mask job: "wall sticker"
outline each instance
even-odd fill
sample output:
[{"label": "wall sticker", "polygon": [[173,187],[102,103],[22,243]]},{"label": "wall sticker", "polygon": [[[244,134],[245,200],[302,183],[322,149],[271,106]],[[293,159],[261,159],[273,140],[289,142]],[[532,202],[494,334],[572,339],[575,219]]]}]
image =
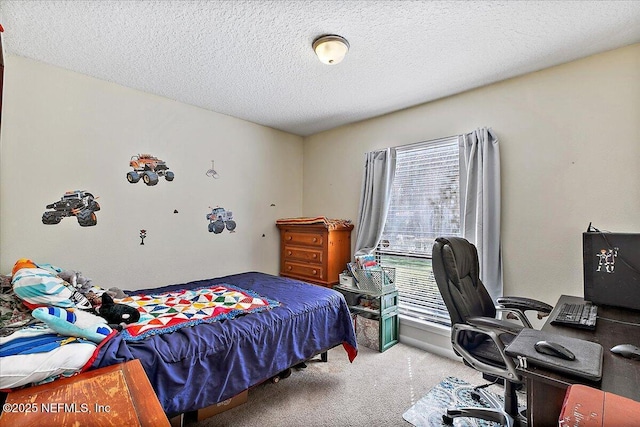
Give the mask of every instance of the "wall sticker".
[{"label": "wall sticker", "polygon": [[211,212],[206,215],[207,220],[209,220],[208,231],[217,234],[221,233],[225,228],[230,232],[234,232],[236,227],[236,223],[233,219],[233,213],[220,207],[214,207]]},{"label": "wall sticker", "polygon": [[212,160],[212,165],[211,169],[207,170],[206,175],[206,176],[211,177],[215,179],[219,179],[219,175],[214,168],[214,160]]},{"label": "wall sticker", "polygon": [[174,177],[174,173],[170,171],[165,161],[161,160],[156,157],[149,154],[139,154],[131,157],[129,164],[133,169],[133,171],[128,172],[126,176],[128,181],[131,183],[137,183],[142,178],[143,182],[148,186],[153,186],[158,183],[159,177],[164,176],[167,181],[173,181]]},{"label": "wall sticker", "polygon": [[614,273],[615,265],[615,259],[618,255],[618,248],[614,247],[613,249],[601,249],[599,253],[595,255],[599,258],[598,266],[596,271],[600,272],[603,268],[608,273]]},{"label": "wall sticker", "polygon": [[67,191],[59,201],[46,205],[46,209],[54,209],[51,211],[45,211],[42,216],[42,223],[48,225],[59,224],[63,218],[72,216],[76,217],[79,225],[84,227],[97,225],[97,218],[95,212],[100,210],[100,206],[93,195],[83,190]]}]

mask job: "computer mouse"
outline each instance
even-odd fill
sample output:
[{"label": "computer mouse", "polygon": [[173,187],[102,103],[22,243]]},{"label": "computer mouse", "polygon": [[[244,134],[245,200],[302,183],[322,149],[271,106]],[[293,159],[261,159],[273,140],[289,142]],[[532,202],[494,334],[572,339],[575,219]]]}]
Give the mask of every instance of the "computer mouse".
[{"label": "computer mouse", "polygon": [[575,360],[575,355],[569,350],[563,346],[559,344],[554,342],[544,341],[538,341],[534,346],[535,350],[540,353],[564,359],[565,360]]},{"label": "computer mouse", "polygon": [[640,360],[640,348],[631,344],[620,344],[611,348],[610,351],[615,354],[617,354],[623,357],[632,359],[636,360]]}]

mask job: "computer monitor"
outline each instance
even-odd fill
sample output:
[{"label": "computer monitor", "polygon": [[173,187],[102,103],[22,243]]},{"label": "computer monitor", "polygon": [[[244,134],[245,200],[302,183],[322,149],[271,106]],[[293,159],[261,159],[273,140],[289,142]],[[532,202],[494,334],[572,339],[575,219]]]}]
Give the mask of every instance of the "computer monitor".
[{"label": "computer monitor", "polygon": [[584,299],[592,302],[597,305],[606,305],[640,310],[640,234],[624,233],[592,232],[584,232],[583,237],[584,284]]}]

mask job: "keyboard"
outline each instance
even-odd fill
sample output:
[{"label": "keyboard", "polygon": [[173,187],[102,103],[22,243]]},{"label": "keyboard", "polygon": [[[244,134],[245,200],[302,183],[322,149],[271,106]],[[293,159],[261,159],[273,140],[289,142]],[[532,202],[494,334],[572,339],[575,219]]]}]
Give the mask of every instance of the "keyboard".
[{"label": "keyboard", "polygon": [[597,316],[597,306],[589,302],[582,303],[563,303],[559,308],[555,317],[551,320],[551,324],[568,326],[586,329],[595,329]]}]

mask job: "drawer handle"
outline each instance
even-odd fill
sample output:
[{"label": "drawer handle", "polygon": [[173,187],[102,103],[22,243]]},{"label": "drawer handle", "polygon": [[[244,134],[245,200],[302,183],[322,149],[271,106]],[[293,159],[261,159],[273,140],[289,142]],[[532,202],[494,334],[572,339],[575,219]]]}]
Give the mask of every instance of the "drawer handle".
[{"label": "drawer handle", "polygon": [[314,253],[313,256],[314,260],[315,259],[318,257],[317,254]]},{"label": "drawer handle", "polygon": [[289,266],[286,268],[290,271],[293,269],[291,268],[293,267]]},{"label": "drawer handle", "polygon": [[314,236],[313,241],[314,243],[318,241],[319,240],[315,237]]},{"label": "drawer handle", "polygon": [[293,252],[289,251],[286,253],[290,256],[293,254],[291,253]]},{"label": "drawer handle", "polygon": [[312,274],[316,275],[317,274],[317,270],[313,269],[315,270],[312,270]]},{"label": "drawer handle", "polygon": [[287,239],[287,240],[291,241],[289,240],[292,240],[292,236],[288,236]]}]

